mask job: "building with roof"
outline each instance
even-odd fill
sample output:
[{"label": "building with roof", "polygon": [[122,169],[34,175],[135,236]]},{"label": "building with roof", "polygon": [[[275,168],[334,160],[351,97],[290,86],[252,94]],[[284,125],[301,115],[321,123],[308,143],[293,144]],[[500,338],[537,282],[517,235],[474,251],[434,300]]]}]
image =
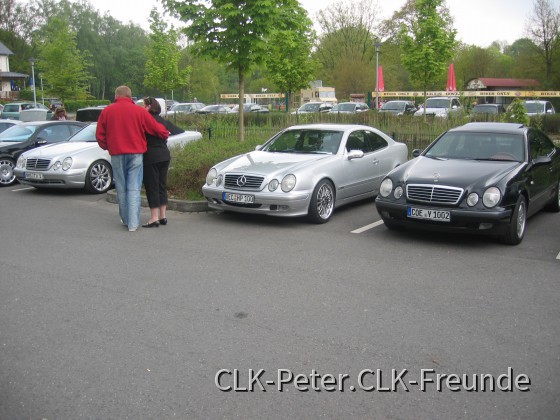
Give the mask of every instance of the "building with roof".
[{"label": "building with roof", "polygon": [[10,71],[9,64],[9,56],[14,54],[1,41],[0,44],[0,99],[14,99],[19,97],[19,92],[16,87],[15,81],[28,79],[29,75]]},{"label": "building with roof", "polygon": [[[540,84],[537,80],[531,79],[498,78],[486,78],[485,77],[472,79],[466,83],[466,91],[494,92],[505,91],[518,91],[520,92],[538,89]],[[502,104],[505,106],[513,101],[514,97],[510,96],[483,96],[477,98],[477,103],[495,103]]]}]

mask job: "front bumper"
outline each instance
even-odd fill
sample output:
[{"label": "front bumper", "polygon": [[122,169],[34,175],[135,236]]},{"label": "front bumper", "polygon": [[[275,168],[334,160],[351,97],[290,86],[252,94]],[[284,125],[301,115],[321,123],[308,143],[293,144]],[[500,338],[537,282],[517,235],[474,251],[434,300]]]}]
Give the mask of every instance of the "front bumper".
[{"label": "front bumper", "polygon": [[[45,171],[30,171],[26,169],[21,169],[15,168],[14,173],[18,181],[22,184],[29,185],[40,188],[84,188],[85,185],[86,169],[70,169],[66,171],[59,170],[55,171],[51,170]],[[39,179],[29,177],[29,173],[39,174],[43,177]]]},{"label": "front bumper", "polygon": [[[204,185],[202,188],[202,193],[207,200],[209,208],[216,210],[228,211],[252,214],[262,214],[287,217],[307,216],[312,192],[294,192],[284,193],[280,191],[271,192],[255,191],[242,191],[225,189]],[[254,196],[254,203],[248,204],[242,204],[223,201],[223,192],[242,194],[249,194]]]},{"label": "front bumper", "polygon": [[[409,203],[397,203],[378,198],[375,203],[378,213],[384,221],[393,225],[422,228],[439,231],[463,231],[485,233],[485,234],[500,233],[507,228],[511,220],[513,209],[498,208],[493,210],[463,209],[448,207],[443,207],[420,205]],[[435,221],[412,218],[408,217],[407,213],[410,206],[423,209],[435,209],[439,210],[450,211],[450,222]]]}]

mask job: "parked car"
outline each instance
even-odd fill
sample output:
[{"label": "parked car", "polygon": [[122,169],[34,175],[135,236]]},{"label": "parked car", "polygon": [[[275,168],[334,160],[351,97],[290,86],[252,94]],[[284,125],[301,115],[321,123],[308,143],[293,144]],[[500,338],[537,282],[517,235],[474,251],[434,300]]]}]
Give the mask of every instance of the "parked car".
[{"label": "parked car", "polygon": [[393,100],[387,102],[383,104],[379,111],[379,112],[384,113],[390,113],[398,116],[405,115],[409,115],[413,114],[417,111],[417,107],[415,105],[413,101],[401,100]]},{"label": "parked car", "polygon": [[502,104],[494,104],[488,103],[490,104],[478,104],[473,107],[471,111],[471,116],[498,115],[502,114],[506,111]]},{"label": "parked car", "polygon": [[201,109],[206,105],[203,103],[197,102],[195,103],[178,103],[172,106],[167,113],[168,117],[176,116],[182,114],[188,114],[195,113],[196,110]]},{"label": "parked car", "polygon": [[[269,109],[260,105],[252,103],[248,103],[243,105],[243,112],[246,113],[269,113]],[[238,113],[239,111],[239,105],[235,105],[230,111]]]},{"label": "parked car", "polygon": [[228,106],[224,105],[207,105],[202,108],[195,111],[196,113],[203,114],[228,114],[234,112]]},{"label": "parked car", "polygon": [[498,236],[504,243],[514,245],[520,243],[524,237],[527,218],[546,207],[555,212],[560,211],[560,149],[542,132],[537,129],[514,123],[477,123],[466,124],[450,130],[440,136],[423,151],[413,151],[416,158],[390,172],[383,181],[376,202],[377,210],[388,228],[400,226],[413,226],[433,230],[472,232]]},{"label": "parked car", "polygon": [[46,119],[50,119],[52,116],[52,111],[47,107],[41,103],[27,102],[14,102],[5,104],[3,109],[0,114],[0,118],[5,119],[13,119],[20,120],[20,112],[22,111],[34,109],[41,109],[46,111]]},{"label": "parked car", "polygon": [[462,105],[457,97],[431,97],[426,99],[425,108],[424,112],[424,107],[420,107],[414,114],[416,116],[422,116],[425,114],[431,116],[446,118],[447,117],[462,112]]},{"label": "parked car", "polygon": [[9,119],[0,119],[0,133],[11,127],[17,124],[21,122],[19,120]]},{"label": "parked car", "polygon": [[351,114],[357,113],[366,112],[370,110],[370,109],[366,103],[354,102],[343,102],[335,105],[330,109],[329,113],[353,113]]},{"label": "parked car", "polygon": [[179,103],[178,101],[174,100],[165,100],[166,108],[167,112],[168,111],[175,105]]},{"label": "parked car", "polygon": [[325,223],[330,219],[335,209],[345,204],[376,195],[382,178],[392,169],[407,161],[408,150],[406,145],[395,141],[376,128],[359,125],[325,124],[311,124],[290,127],[280,132],[254,151],[230,158],[213,166],[208,173],[202,191],[208,202],[209,207],[218,210],[288,217],[306,215],[313,223]]},{"label": "parked car", "polygon": [[70,136],[79,131],[87,124],[75,121],[35,121],[33,122],[22,122],[0,133],[0,186],[6,186],[14,184],[16,180],[14,173],[14,168],[17,160],[22,153],[28,150],[54,143],[68,140]]},{"label": "parked car", "polygon": [[[99,147],[95,135],[97,123],[91,123],[71,137],[68,141],[39,148],[23,153],[17,161],[14,173],[18,181],[23,184],[30,185],[36,188],[55,188],[59,189],[74,188],[83,189],[87,192],[95,194],[103,193],[110,189],[113,183],[113,176],[110,156],[108,152]],[[177,135],[170,136],[168,140],[168,147],[180,146],[201,138],[201,133],[188,131]]]},{"label": "parked car", "polygon": [[327,102],[307,102],[299,107],[297,110],[292,112],[292,114],[318,113],[324,113],[329,112],[332,108],[334,104]]},{"label": "parked car", "polygon": [[526,110],[527,114],[532,117],[533,116],[541,115],[546,114],[555,114],[556,112],[554,107],[551,102],[543,100],[527,100],[522,102],[523,105]]},{"label": "parked car", "polygon": [[96,107],[91,107],[81,108],[76,111],[76,120],[84,122],[97,122],[100,114],[107,105],[101,105]]}]

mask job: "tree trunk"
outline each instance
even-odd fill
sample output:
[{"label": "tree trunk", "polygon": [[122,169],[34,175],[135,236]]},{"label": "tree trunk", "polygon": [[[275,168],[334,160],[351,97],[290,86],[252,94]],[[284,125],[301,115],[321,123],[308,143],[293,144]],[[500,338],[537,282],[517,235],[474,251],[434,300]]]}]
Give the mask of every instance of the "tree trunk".
[{"label": "tree trunk", "polygon": [[239,134],[238,136],[239,142],[244,142],[244,102],[244,71],[241,66],[238,73],[239,77],[239,109],[238,116]]}]

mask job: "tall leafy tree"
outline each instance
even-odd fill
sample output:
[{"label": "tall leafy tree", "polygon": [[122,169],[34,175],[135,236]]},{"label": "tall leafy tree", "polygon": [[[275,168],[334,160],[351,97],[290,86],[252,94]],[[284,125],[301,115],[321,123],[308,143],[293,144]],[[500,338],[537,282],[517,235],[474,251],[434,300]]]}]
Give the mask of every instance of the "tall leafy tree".
[{"label": "tall leafy tree", "polygon": [[415,0],[413,14],[408,25],[401,24],[400,39],[402,40],[403,54],[402,58],[404,66],[409,70],[411,79],[423,89],[425,102],[427,89],[439,80],[447,69],[457,43],[455,39],[456,30],[452,29],[452,20],[450,16],[443,8],[444,0]]},{"label": "tall leafy tree", "polygon": [[85,51],[78,51],[76,44],[76,33],[70,29],[67,21],[54,17],[48,23],[43,30],[44,38],[37,46],[38,52],[37,70],[43,73],[47,88],[47,94],[58,96],[63,100],[68,99],[86,99],[89,95],[87,89],[90,76],[87,71],[89,66],[89,53]]},{"label": "tall leafy tree", "polygon": [[173,27],[169,28],[166,23],[162,20],[156,8],[153,8],[150,14],[150,27],[152,31],[149,36],[150,40],[147,50],[146,73],[144,81],[144,86],[154,88],[164,93],[165,97],[174,90],[183,87],[187,85],[191,68],[189,67],[179,69],[180,50],[177,44],[178,38],[178,33]]},{"label": "tall leafy tree", "polygon": [[197,54],[209,57],[228,67],[237,71],[239,79],[239,141],[244,141],[243,105],[244,93],[244,78],[256,65],[263,63],[268,53],[268,47],[267,43],[274,31],[286,27],[281,17],[299,9],[299,2],[295,0],[253,0],[249,1],[227,0],[191,0],[187,1],[173,0],[162,0],[166,8],[188,24],[183,30],[188,38],[194,41],[193,47]]},{"label": "tall leafy tree", "polygon": [[545,64],[546,72],[546,83],[550,82],[552,73],[553,64],[553,60],[556,53],[560,48],[560,11],[555,9],[550,0],[535,0],[533,14],[528,21],[526,30],[531,40],[535,43],[538,52]]}]

